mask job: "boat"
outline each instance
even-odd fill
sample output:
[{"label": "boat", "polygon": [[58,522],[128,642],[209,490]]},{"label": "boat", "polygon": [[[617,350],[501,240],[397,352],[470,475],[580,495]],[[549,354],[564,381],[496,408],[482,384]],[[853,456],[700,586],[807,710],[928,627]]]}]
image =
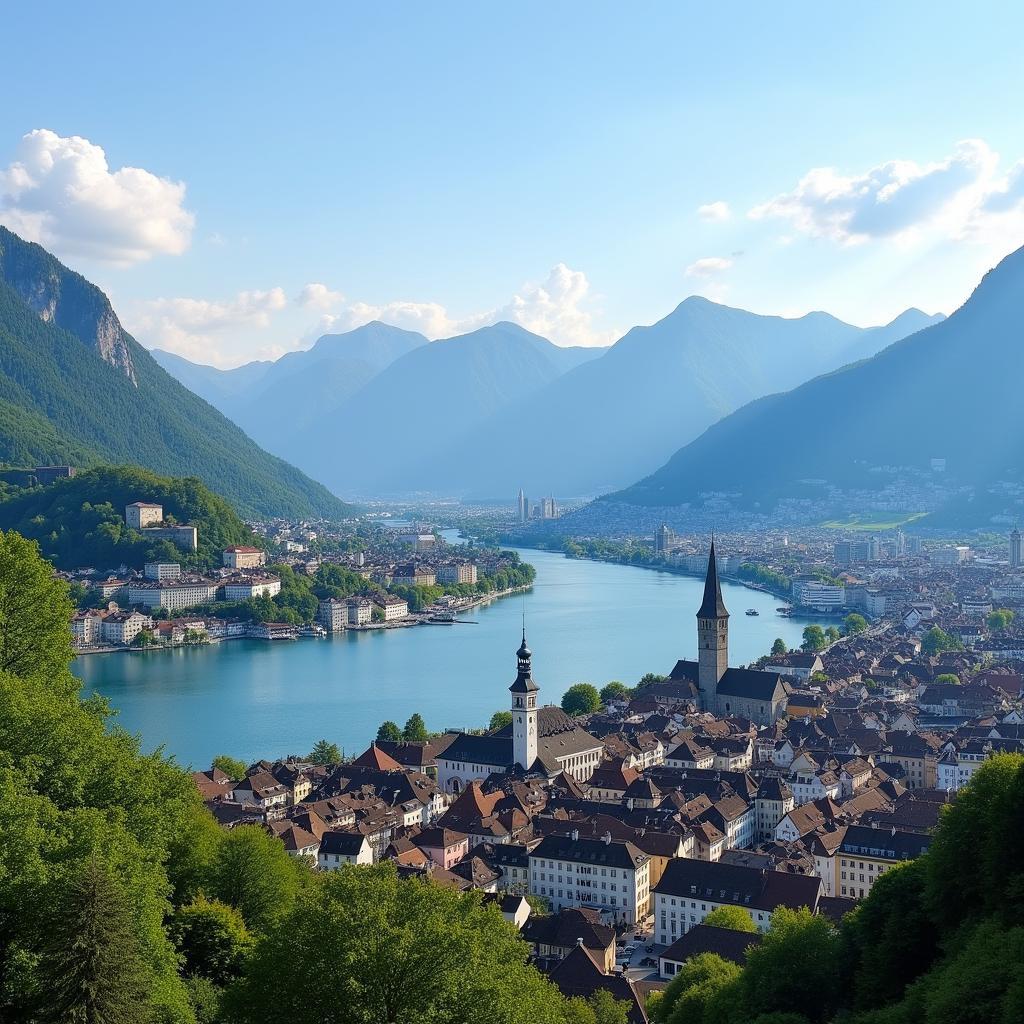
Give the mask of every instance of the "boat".
[{"label": "boat", "polygon": [[745,613],[748,616],[758,616],[759,614],[758,610],[754,608],[748,608]]}]

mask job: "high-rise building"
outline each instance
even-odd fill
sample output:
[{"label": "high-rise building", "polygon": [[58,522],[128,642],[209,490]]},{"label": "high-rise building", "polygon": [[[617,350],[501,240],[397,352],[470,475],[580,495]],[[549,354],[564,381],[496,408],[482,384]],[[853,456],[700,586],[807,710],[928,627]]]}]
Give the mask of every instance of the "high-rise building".
[{"label": "high-rise building", "polygon": [[1020,568],[1024,563],[1024,550],[1022,550],[1022,536],[1020,531],[1016,527],[1009,535],[1009,560],[1011,568]]},{"label": "high-rise building", "polygon": [[519,489],[517,500],[517,514],[519,523],[526,523],[529,519],[530,506],[527,498],[522,488]]},{"label": "high-rise building", "polygon": [[676,537],[674,533],[664,522],[655,532],[655,553],[663,555],[668,554],[676,544]]}]

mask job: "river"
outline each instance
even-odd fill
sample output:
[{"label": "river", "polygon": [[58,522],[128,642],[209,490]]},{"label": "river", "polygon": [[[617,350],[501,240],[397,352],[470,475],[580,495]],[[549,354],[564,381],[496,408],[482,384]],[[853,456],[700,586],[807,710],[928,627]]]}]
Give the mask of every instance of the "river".
[{"label": "river", "polygon": [[[72,663],[87,692],[97,691],[109,699],[123,727],[140,734],[146,751],[161,746],[181,763],[206,768],[215,754],[227,753],[245,760],[306,752],[323,736],[355,754],[366,748],[383,719],[402,723],[414,712],[420,712],[431,730],[485,726],[494,710],[507,708],[524,612],[541,702],[554,704],[571,683],[590,680],[599,686],[616,678],[630,685],[646,672],[668,672],[678,657],[696,657],[695,611],[700,604],[703,580],[644,568],[565,558],[562,554],[525,549],[519,554],[537,567],[537,582],[527,595],[509,597],[467,613],[468,622],[273,642],[238,640],[196,648],[85,656]],[[796,647],[804,624],[778,615],[774,596],[724,582],[724,598],[731,612],[730,651],[732,665],[744,664],[767,652],[776,636]],[[757,608],[759,617],[744,616],[746,608]]]}]

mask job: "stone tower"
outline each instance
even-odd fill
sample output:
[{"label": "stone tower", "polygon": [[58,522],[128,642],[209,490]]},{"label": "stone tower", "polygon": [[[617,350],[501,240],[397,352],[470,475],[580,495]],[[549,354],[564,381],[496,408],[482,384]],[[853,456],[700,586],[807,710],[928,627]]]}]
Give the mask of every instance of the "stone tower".
[{"label": "stone tower", "polygon": [[698,685],[701,710],[717,712],[717,686],[728,667],[728,624],[729,614],[724,604],[717,569],[714,542],[712,538],[702,603],[697,613],[698,653]]},{"label": "stone tower", "polygon": [[538,729],[537,695],[539,688],[532,677],[531,652],[527,645],[524,629],[521,645],[517,652],[517,678],[509,688],[512,695],[512,709],[513,761],[527,770],[532,767],[537,757]]}]

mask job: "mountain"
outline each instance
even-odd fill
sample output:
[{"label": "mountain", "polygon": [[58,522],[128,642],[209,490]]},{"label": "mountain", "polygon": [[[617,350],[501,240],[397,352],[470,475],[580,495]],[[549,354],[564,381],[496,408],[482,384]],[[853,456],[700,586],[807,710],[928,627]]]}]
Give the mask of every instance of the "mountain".
[{"label": "mountain", "polygon": [[793,386],[809,378],[872,354],[892,341],[938,320],[912,308],[884,327],[860,329],[821,312],[794,319],[759,315],[691,296],[655,325],[633,328],[600,358],[584,363],[520,402],[507,404],[478,428],[423,462],[409,482],[483,497],[511,493],[522,484],[529,494],[587,495],[619,487],[665,461],[678,446],[753,398]]},{"label": "mountain", "polygon": [[174,379],[124,329],[101,290],[65,267],[47,251],[0,226],[0,461],[23,465],[65,462],[81,466],[106,462],[140,464],[163,475],[196,476],[247,515],[343,516],[352,508],[292,466],[262,450],[233,423]]},{"label": "mountain", "polygon": [[[395,360],[428,342],[423,335],[374,321],[344,334],[324,334],[309,350],[288,353],[275,361],[256,361],[227,371],[194,363],[172,353],[154,349],[152,355],[168,372],[225,414],[259,442],[279,451],[284,447],[301,451],[305,431],[315,431],[319,422],[334,411]],[[285,437],[298,439],[295,445],[287,444]],[[272,403],[273,415],[267,415]]]},{"label": "mountain", "polygon": [[[703,492],[727,492],[734,504],[766,506],[781,496],[820,497],[832,488],[881,488],[903,478],[899,492],[905,496],[908,485],[935,489],[937,478],[948,496],[958,487],[985,491],[1001,480],[1020,481],[1024,472],[1024,404],[1020,400],[1020,381],[1024,368],[1024,249],[1019,249],[986,275],[966,303],[947,319],[892,344],[869,359],[812,380],[791,391],[762,398],[739,409],[674,454],[662,468],[633,486],[607,497],[609,501],[649,506],[669,506],[691,501]],[[941,474],[936,473],[932,459],[946,460]],[[1002,504],[1015,505],[1014,495],[1003,494]]]}]

